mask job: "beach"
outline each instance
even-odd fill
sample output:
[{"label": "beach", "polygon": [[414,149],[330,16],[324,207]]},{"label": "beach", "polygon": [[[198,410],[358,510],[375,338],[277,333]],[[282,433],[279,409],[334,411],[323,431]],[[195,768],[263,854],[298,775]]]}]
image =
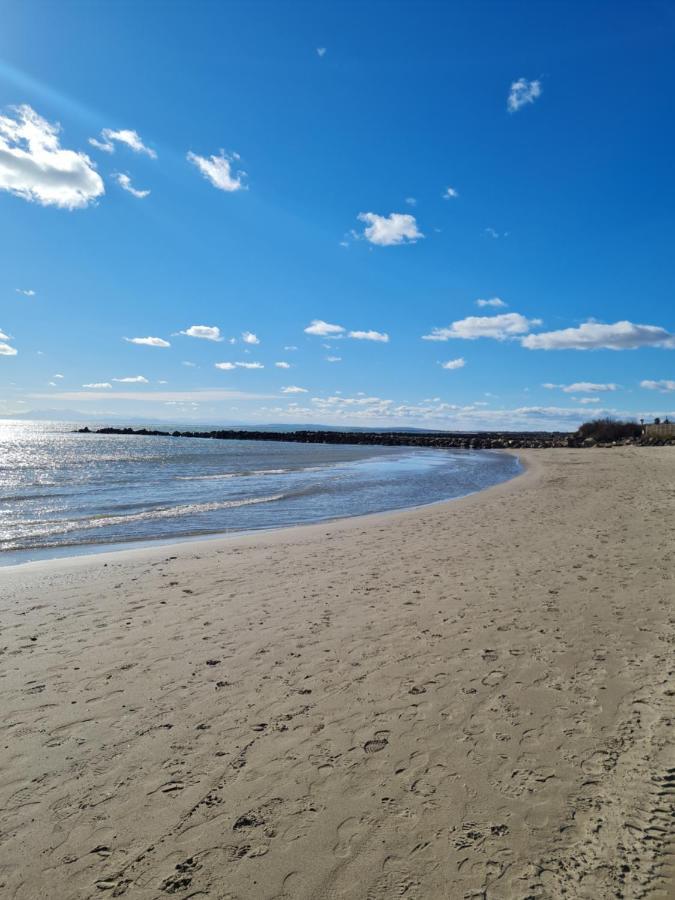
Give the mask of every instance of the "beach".
[{"label": "beach", "polygon": [[7,900],[193,897],[233,900],[426,898],[668,898],[674,890],[672,808],[675,795],[673,648],[675,449],[618,447],[609,449],[521,451],[525,474],[465,498],[415,509],[268,532],[42,562],[0,570],[2,633],[0,644],[0,895]]}]

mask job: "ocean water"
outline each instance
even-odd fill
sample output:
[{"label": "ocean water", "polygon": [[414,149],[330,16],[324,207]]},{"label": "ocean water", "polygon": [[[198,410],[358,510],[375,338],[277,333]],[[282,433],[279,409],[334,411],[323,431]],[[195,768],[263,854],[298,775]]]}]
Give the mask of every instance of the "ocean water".
[{"label": "ocean water", "polygon": [[91,551],[112,545],[273,528],[422,505],[472,493],[517,475],[520,467],[514,456],[487,451],[430,450],[350,445],[320,445],[265,441],[223,441],[192,438],[87,435],[72,433],[75,427],[58,423],[0,421],[0,565]]}]

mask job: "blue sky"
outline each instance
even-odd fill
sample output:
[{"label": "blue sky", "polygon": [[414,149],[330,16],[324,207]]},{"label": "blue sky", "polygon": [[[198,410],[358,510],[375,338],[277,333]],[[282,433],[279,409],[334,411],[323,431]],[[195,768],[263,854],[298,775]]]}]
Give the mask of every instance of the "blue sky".
[{"label": "blue sky", "polygon": [[76,410],[90,415],[213,422],[299,422],[456,428],[570,428],[598,412],[637,416],[673,414],[675,408],[674,187],[675,8],[670,3],[360,2],[133,3],[21,1],[0,5],[0,414]]}]

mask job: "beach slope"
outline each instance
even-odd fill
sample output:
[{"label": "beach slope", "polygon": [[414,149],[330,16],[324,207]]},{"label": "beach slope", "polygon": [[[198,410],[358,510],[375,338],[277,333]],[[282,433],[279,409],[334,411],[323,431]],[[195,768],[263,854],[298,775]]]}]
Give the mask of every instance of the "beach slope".
[{"label": "beach slope", "polygon": [[434,507],[281,531],[29,565],[0,572],[2,631],[0,644],[0,895],[8,900],[76,900],[93,897],[208,897],[217,900],[432,898],[593,898],[672,897],[672,810],[675,793],[673,649],[675,449],[629,448],[524,452],[527,472],[515,480],[470,497]]}]

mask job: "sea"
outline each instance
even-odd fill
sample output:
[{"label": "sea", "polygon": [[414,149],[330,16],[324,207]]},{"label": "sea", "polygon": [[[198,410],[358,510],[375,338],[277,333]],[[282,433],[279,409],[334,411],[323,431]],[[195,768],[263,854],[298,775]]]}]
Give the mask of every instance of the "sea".
[{"label": "sea", "polygon": [[76,434],[81,424],[4,420],[0,422],[0,566],[160,541],[169,542],[209,535],[257,531],[425,505],[468,495],[513,477],[521,470],[517,457],[499,452],[234,440],[155,436]]}]

